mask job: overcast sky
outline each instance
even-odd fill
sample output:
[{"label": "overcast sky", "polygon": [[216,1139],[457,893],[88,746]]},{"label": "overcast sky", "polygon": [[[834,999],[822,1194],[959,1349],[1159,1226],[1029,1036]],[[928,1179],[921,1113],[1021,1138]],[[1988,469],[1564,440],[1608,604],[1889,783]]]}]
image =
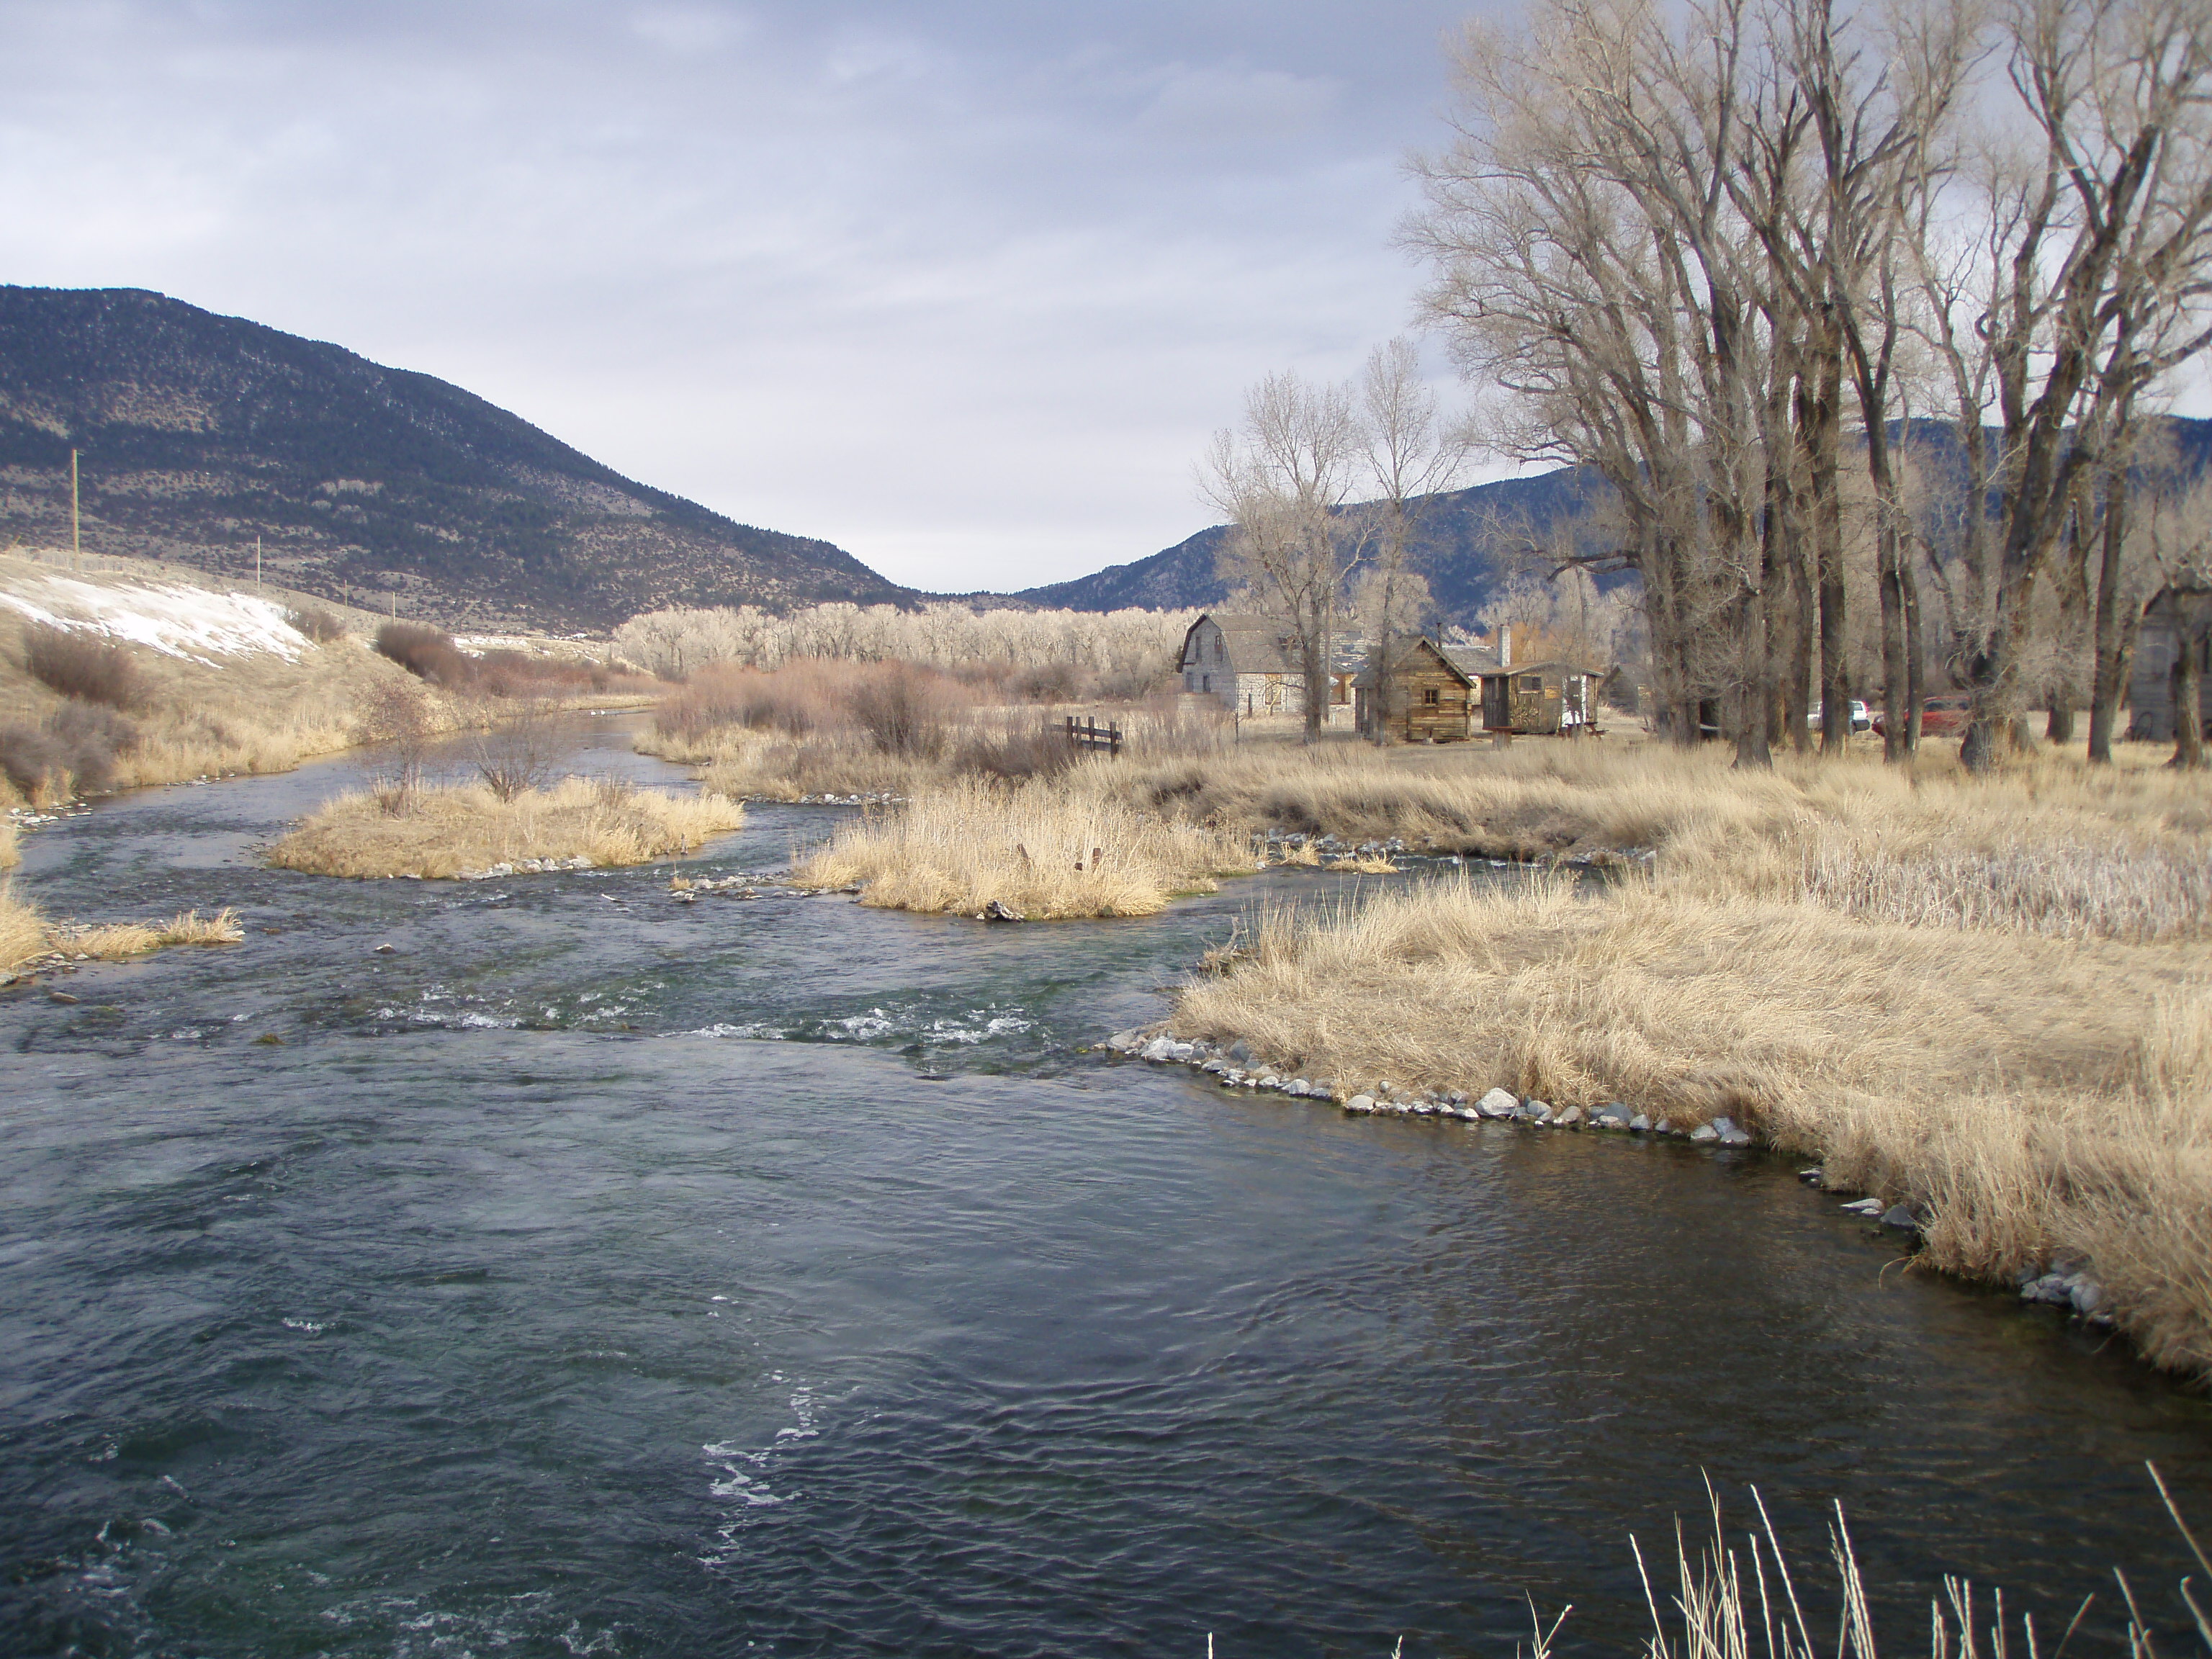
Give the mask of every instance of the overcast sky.
[{"label": "overcast sky", "polygon": [[1440,40],[1468,7],[1461,0],[1124,0],[1111,5],[1012,0],[760,0],[759,3],[434,0],[0,0],[0,278],[27,284],[145,287],[458,382],[629,475],[750,522],[834,540],[893,579],[939,590],[1031,586],[1146,555],[1202,526],[1191,469],[1210,429],[1235,419],[1243,386],[1273,368],[1348,374],[1371,344],[1406,328],[1419,274],[1390,243],[1413,191],[1401,173],[1407,149],[1438,142],[1445,88]]}]

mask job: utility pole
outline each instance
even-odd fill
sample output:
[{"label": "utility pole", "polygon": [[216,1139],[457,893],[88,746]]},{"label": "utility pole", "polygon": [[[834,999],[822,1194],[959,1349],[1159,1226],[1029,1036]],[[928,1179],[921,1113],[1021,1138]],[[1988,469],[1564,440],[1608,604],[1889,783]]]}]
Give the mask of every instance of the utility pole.
[{"label": "utility pole", "polygon": [[262,538],[257,535],[255,544],[255,556],[254,562],[256,586],[258,591],[262,586]]},{"label": "utility pole", "polygon": [[78,569],[81,563],[81,526],[79,472],[79,453],[74,447],[70,452],[70,472],[72,530],[72,550],[71,570]]}]

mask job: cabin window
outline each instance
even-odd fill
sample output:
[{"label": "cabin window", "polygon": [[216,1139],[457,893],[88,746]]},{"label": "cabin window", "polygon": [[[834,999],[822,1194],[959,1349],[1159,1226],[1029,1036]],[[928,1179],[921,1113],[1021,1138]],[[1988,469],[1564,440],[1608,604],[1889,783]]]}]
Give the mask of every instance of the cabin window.
[{"label": "cabin window", "polygon": [[1540,676],[1530,675],[1522,677],[1520,689],[1525,692],[1541,692],[1544,689],[1544,682]]},{"label": "cabin window", "polygon": [[1430,687],[1424,690],[1424,704],[1433,706],[1440,702],[1440,693],[1438,688]]},{"label": "cabin window", "polygon": [[1201,676],[1201,691],[1211,692],[1211,674],[1207,673]]}]

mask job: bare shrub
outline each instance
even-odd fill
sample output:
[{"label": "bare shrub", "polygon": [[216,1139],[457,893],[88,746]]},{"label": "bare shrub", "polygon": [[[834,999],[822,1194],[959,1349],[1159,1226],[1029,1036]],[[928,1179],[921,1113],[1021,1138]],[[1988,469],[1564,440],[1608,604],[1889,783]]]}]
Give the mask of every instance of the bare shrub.
[{"label": "bare shrub", "polygon": [[1048,714],[1003,711],[996,720],[977,720],[963,734],[954,757],[954,767],[958,772],[1012,780],[1055,776],[1073,765],[1079,756],[1068,739],[1060,719]]},{"label": "bare shrub", "polygon": [[907,758],[935,759],[943,754],[951,729],[969,701],[961,688],[949,677],[901,661],[862,666],[853,673],[844,696],[853,722],[879,752]]},{"label": "bare shrub", "polygon": [[307,606],[288,610],[284,617],[287,624],[313,642],[319,644],[335,643],[346,636],[345,625],[335,614],[321,607]]},{"label": "bare shrub", "polygon": [[39,725],[14,724],[0,728],[0,774],[26,799],[40,799],[106,789],[113,780],[116,760],[137,747],[140,734],[133,723],[107,708],[73,701],[62,705]]},{"label": "bare shrub", "polygon": [[447,690],[463,690],[473,684],[477,666],[443,630],[428,625],[393,621],[380,625],[373,643],[375,650],[416,677]]},{"label": "bare shrub", "polygon": [[525,793],[545,787],[574,744],[573,736],[554,706],[544,698],[533,698],[521,704],[495,725],[477,733],[471,744],[471,763],[485,787],[501,802],[511,802]]},{"label": "bare shrub", "polygon": [[128,651],[106,641],[54,627],[35,624],[25,629],[25,668],[34,678],[64,696],[123,710],[142,708],[145,701],[145,685]]},{"label": "bare shrub", "polygon": [[362,696],[354,737],[357,745],[371,750],[370,793],[381,810],[391,815],[406,811],[422,784],[428,752],[436,731],[428,696],[410,683],[386,680],[374,684]]}]

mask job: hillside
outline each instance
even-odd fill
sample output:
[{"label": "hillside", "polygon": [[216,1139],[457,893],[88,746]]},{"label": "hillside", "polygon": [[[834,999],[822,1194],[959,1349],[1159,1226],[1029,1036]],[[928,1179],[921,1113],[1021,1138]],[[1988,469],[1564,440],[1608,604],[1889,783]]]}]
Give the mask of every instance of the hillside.
[{"label": "hillside", "polygon": [[[1410,561],[1428,580],[1442,624],[1468,623],[1504,580],[1511,546],[1531,537],[1541,542],[1551,527],[1601,502],[1607,487],[1592,474],[1576,469],[1562,469],[1534,477],[1501,481],[1427,497],[1419,539]],[[1212,526],[1163,551],[1076,580],[1024,591],[1012,598],[1041,606],[1102,611],[1124,607],[1206,608],[1223,604],[1227,587],[1216,571],[1216,558],[1228,535],[1228,526]],[[1961,488],[1960,443],[1951,427],[1923,422],[1896,434],[1929,477]],[[2166,416],[2166,443],[2151,453],[2191,480],[2212,467],[2212,420]],[[1601,575],[1601,586],[1633,578]]]},{"label": "hillside", "polygon": [[459,627],[603,628],[660,605],[895,602],[912,596],[829,543],[746,526],[626,478],[483,398],[426,374],[381,367],[346,350],[137,289],[64,290],[0,286],[0,538],[35,545],[69,545],[69,450],[81,451],[84,547],[98,553],[165,559],[235,576],[250,572],[258,536],[267,578],[301,591]]},{"label": "hillside", "polygon": [[[1548,526],[1582,510],[1601,485],[1577,470],[1565,469],[1530,477],[1504,480],[1425,498],[1419,537],[1410,562],[1426,578],[1443,622],[1468,622],[1504,580],[1503,560],[1507,542],[1528,533],[1541,534]],[[1218,606],[1226,597],[1226,586],[1216,571],[1216,558],[1228,535],[1228,526],[1213,526],[1161,552],[1075,580],[1024,591],[1012,597],[1040,606],[1101,611],[1131,606],[1164,609]]]}]

